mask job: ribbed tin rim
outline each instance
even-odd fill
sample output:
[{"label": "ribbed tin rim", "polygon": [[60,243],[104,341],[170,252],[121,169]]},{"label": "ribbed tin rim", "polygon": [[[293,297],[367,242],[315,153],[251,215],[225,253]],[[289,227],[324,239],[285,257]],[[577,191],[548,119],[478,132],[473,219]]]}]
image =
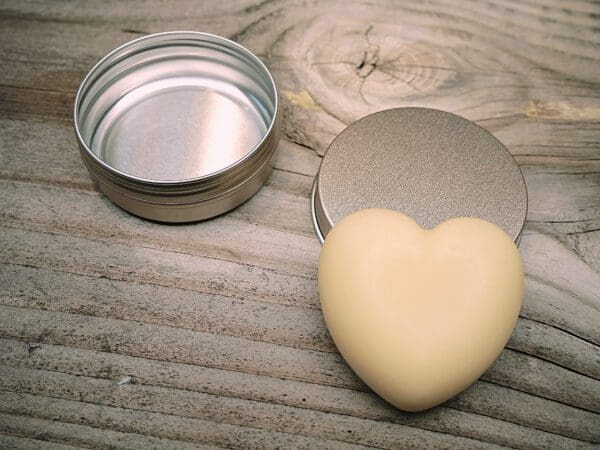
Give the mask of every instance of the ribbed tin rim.
[{"label": "ribbed tin rim", "polygon": [[310,201],[311,201],[311,217],[314,230],[318,240],[322,245],[324,242],[324,235],[321,229],[321,224],[319,218],[319,210],[323,211],[320,207],[320,203],[317,198],[318,194],[318,179],[319,173],[317,173],[313,182]]},{"label": "ribbed tin rim", "polygon": [[[83,80],[78,89],[75,97],[73,113],[74,127],[79,145],[86,154],[91,159],[103,169],[116,177],[141,188],[146,187],[182,187],[187,185],[200,184],[225,175],[244,165],[250,160],[254,158],[274,132],[278,124],[279,110],[279,100],[276,85],[270,72],[259,58],[247,49],[239,44],[226,38],[209,33],[193,31],[170,31],[152,34],[135,39],[120,46],[110,52],[94,65]],[[206,40],[224,44],[236,50],[258,66],[269,83],[269,88],[273,91],[274,101],[274,111],[268,127],[260,141],[243,157],[231,164],[217,171],[197,177],[175,181],[167,180],[154,180],[132,175],[119,170],[108,164],[95,154],[84,140],[79,127],[79,109],[87,90],[92,86],[97,76],[113,58],[138,45],[145,42],[150,43],[167,37]],[[169,42],[166,39],[163,43]]]}]

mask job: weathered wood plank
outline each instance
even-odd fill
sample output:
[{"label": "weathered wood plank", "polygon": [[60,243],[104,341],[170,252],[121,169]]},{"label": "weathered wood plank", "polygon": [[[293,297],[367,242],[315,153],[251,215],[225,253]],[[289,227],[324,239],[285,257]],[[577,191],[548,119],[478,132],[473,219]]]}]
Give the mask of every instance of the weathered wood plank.
[{"label": "weathered wood plank", "polygon": [[577,297],[564,292],[542,279],[536,278],[535,274],[526,278],[524,303],[521,312],[521,316],[545,323],[566,331],[584,339],[596,345],[600,345],[600,336],[598,326],[598,313],[595,308],[583,302]]},{"label": "weathered wood plank", "polygon": [[538,322],[520,318],[517,323],[515,330],[506,346],[552,362],[585,375],[600,380],[600,348],[592,343],[581,340],[570,334]]},{"label": "weathered wood plank", "polygon": [[365,390],[365,386],[352,372],[337,353],[329,353],[295,348],[235,337],[157,325],[150,325],[128,321],[10,307],[1,305],[0,312],[7,320],[0,324],[0,335],[20,339],[53,343],[146,357],[153,359],[182,362],[298,380]]},{"label": "weathered wood plank", "polygon": [[78,447],[52,442],[33,439],[31,438],[14,436],[12,435],[0,434],[0,444],[4,447],[14,450],[29,450],[33,448],[43,450],[72,450],[82,448]]},{"label": "weathered wood plank", "polygon": [[[0,304],[110,318],[136,317],[136,322],[173,326],[186,329],[240,337],[287,346],[331,352],[336,352],[335,347],[327,331],[320,312],[313,309],[294,307],[194,292],[176,289],[110,280],[105,278],[85,277],[43,269],[8,265],[0,276],[0,283],[6,287],[6,294],[0,293]],[[521,318],[507,347],[540,357],[591,377],[600,379],[600,351],[597,346],[577,338],[569,334],[543,324]],[[127,302],[121,301],[125,295],[129,298]]]},{"label": "weathered wood plank", "polygon": [[552,365],[541,359],[533,358],[526,354],[506,349],[482,377],[483,379],[522,390],[544,398],[548,398],[591,411],[600,412],[600,383],[596,380],[588,378],[564,368]]},{"label": "weathered wood plank", "polygon": [[1,261],[6,262],[27,265],[96,276],[106,276],[116,280],[135,281],[162,286],[181,288],[199,292],[212,293],[253,300],[313,308],[318,308],[318,297],[315,277],[290,274],[245,263],[234,262],[197,255],[138,247],[133,251],[129,245],[78,238],[55,234],[47,234],[0,227]]},{"label": "weathered wood plank", "polygon": [[[598,41],[591,13],[576,14],[581,24],[573,27],[573,11],[552,22],[555,27],[567,25],[563,34],[555,31],[548,40],[542,24],[534,27],[511,7],[498,7],[481,1],[459,8],[443,4],[427,5],[411,2],[392,7],[384,2],[377,2],[367,9],[358,2],[338,10],[339,5],[317,1],[311,8],[303,8],[300,2],[267,2],[260,7],[250,10],[234,7],[227,13],[209,14],[201,7],[187,8],[187,17],[173,17],[173,11],[155,8],[144,14],[127,12],[127,30],[141,29],[145,32],[160,31],[167,24],[210,31],[233,37],[263,55],[274,72],[283,93],[286,132],[291,139],[322,151],[334,135],[346,124],[369,112],[400,104],[424,104],[462,113],[472,119],[483,121],[496,132],[523,116],[527,118],[565,119],[569,122],[595,122],[599,114],[594,85],[593,54]],[[110,22],[88,7],[74,9],[62,4],[53,13],[21,17],[21,13],[5,11],[5,42],[10,42],[11,53],[6,58],[31,54],[31,48],[47,47],[52,49],[51,60],[86,61],[79,67],[87,67],[108,50],[130,38],[131,33],[107,26]],[[379,58],[368,75],[356,69],[369,45],[376,46]],[[26,32],[33,22],[37,28],[24,43],[13,37]],[[91,33],[102,36],[92,48],[81,45]],[[77,45],[65,43],[60,27],[68,31]],[[331,20],[344,23],[343,32],[331,31]],[[545,20],[545,10],[524,16]],[[370,43],[363,37],[368,26],[373,26]],[[569,52],[560,51],[556,45],[573,44]],[[338,40],[342,45],[332,48],[324,43]],[[67,91],[73,91],[77,83],[72,80]],[[124,18],[113,16],[113,26]],[[304,42],[299,35],[313,36]],[[497,120],[498,114],[512,120]],[[396,48],[403,48],[404,53],[398,56]],[[440,20],[448,21],[446,26],[440,26]],[[473,13],[482,21],[472,20]],[[148,10],[144,4],[139,11]],[[568,92],[571,87],[580,91]]]},{"label": "weathered wood plank", "polygon": [[[78,236],[111,242],[190,255],[195,255],[250,265],[256,265],[282,273],[293,274],[313,278],[320,247],[309,229],[300,234],[283,226],[278,229],[278,222],[265,211],[262,221],[270,219],[273,227],[252,223],[251,216],[256,216],[257,208],[256,202],[276,204],[295,202],[305,214],[309,204],[288,199],[287,195],[264,188],[260,194],[236,210],[236,214],[223,216],[201,224],[167,226],[139,219],[126,213],[110,203],[105,197],[98,193],[63,189],[0,181],[0,193],[8,199],[0,215],[4,224],[21,228],[45,231],[61,235]],[[285,214],[292,218],[298,216],[282,206],[283,211],[274,211],[274,215]],[[305,226],[311,228],[310,215],[306,213]],[[266,252],[272,242],[281,243]],[[239,236],[247,236],[247,239],[235,239]],[[246,214],[251,208],[253,213]]]},{"label": "weathered wood plank", "polygon": [[591,308],[590,313],[594,312],[595,323],[598,323],[597,315],[600,311],[600,273],[596,272],[583,261],[574,253],[550,236],[543,234],[526,234],[521,241],[520,249],[527,275],[543,282],[558,289]]},{"label": "weathered wood plank", "polygon": [[[600,43],[598,3],[589,1],[470,0],[459,4],[448,0],[391,2],[282,0],[214,2],[180,1],[39,2],[6,0],[0,6],[0,287],[0,384],[12,392],[0,392],[0,446],[64,448],[69,444],[86,446],[157,447],[210,445],[245,448],[446,447],[583,448],[599,443],[600,379]],[[526,273],[525,299],[518,325],[502,356],[478,382],[445,405],[423,414],[401,413],[374,396],[345,365],[325,329],[319,307],[315,276],[319,247],[313,235],[308,200],[313,177],[330,140],[347,124],[366,114],[397,105],[437,107],[472,119],[494,133],[508,148],[523,170],[529,193],[529,215],[521,246]],[[197,29],[233,38],[261,56],[273,73],[280,90],[285,138],[274,160],[275,171],[264,188],[249,202],[215,221],[178,227],[157,225],[126,215],[97,192],[79,157],[71,125],[72,96],[85,73],[107,51],[135,37],[168,29]],[[124,376],[132,377],[132,384],[116,384]]]},{"label": "weathered wood plank", "polygon": [[[6,265],[0,274],[0,285],[4,286],[6,292],[0,293],[0,304],[117,319],[130,317],[139,323],[165,325],[186,329],[240,337],[294,347],[331,352],[336,352],[335,347],[327,331],[320,311],[312,308],[300,308],[289,305],[263,302],[152,285],[118,281],[102,278],[76,275],[44,269]],[[127,302],[122,301],[124,297],[128,298]]]},{"label": "weathered wood plank", "polygon": [[401,425],[303,409],[226,397],[217,397],[200,393],[132,384],[118,385],[111,381],[44,371],[17,370],[9,367],[0,367],[2,390],[17,389],[22,392],[60,398],[66,397],[71,400],[77,398],[86,402],[138,410],[149,410],[155,412],[237,425],[245,424],[265,430],[291,433],[323,439],[333,439],[348,443],[386,448],[396,448],[404,446],[424,445],[434,448],[462,448],[466,446],[477,448],[495,448],[496,446],[482,442],[424,430],[418,430]]},{"label": "weathered wood plank", "polygon": [[[449,404],[452,409],[438,408],[436,414],[411,415],[397,410],[370,393],[300,382],[179,363],[169,363],[141,358],[47,344],[30,343],[0,338],[0,363],[11,366],[50,370],[112,380],[116,382],[124,376],[131,376],[134,383],[155,386],[170,387],[211,394],[279,404],[392,422],[484,440],[510,446],[551,445],[552,437],[532,430],[541,430],[590,441],[600,441],[600,435],[596,426],[598,415],[494,384],[480,381]],[[520,423],[531,428],[519,427]]]},{"label": "weathered wood plank", "polygon": [[[96,241],[71,240],[71,249],[81,249],[76,252],[86,259],[79,260],[74,267],[71,260],[63,261],[62,247],[54,248],[52,236],[47,236],[34,233],[29,233],[13,230],[5,230],[11,237],[10,242],[5,247],[7,261],[13,261],[22,264],[36,264],[32,258],[36,258],[38,254],[28,256],[27,249],[33,241],[39,241],[39,247],[45,247],[45,253],[46,261],[51,262],[47,267],[70,271],[82,274],[90,274],[115,278],[114,271],[111,267],[106,268],[100,267],[90,268],[87,262],[93,254],[100,253],[102,257],[111,261],[108,265],[115,267],[124,267],[119,273],[130,273],[139,271],[136,267],[142,267],[151,266],[151,260],[153,252],[148,255],[147,260],[136,263],[131,259],[131,252],[124,247],[120,252],[114,244],[111,250],[106,250],[102,245],[98,251]],[[597,343],[600,342],[599,329],[592,325],[600,320],[600,312],[591,304],[575,302],[563,302],[562,307],[568,310],[569,314],[565,316],[561,311],[548,318],[546,312],[550,303],[548,296],[540,297],[537,293],[540,278],[535,270],[536,265],[547,264],[548,256],[544,255],[537,260],[537,255],[526,253],[526,257],[530,260],[529,266],[532,271],[526,287],[528,292],[525,301],[525,317],[544,322],[568,331],[577,335],[583,329],[583,337]],[[178,261],[182,258],[183,254],[178,254],[170,272],[177,278],[173,280],[165,277],[166,273],[165,267],[172,258],[168,255],[164,255],[158,258],[163,261],[163,269],[159,279],[138,276],[124,278],[131,281],[136,280],[158,285],[184,288],[235,297],[240,297],[240,293],[235,285],[231,290],[225,285],[212,288],[194,283],[194,277],[198,278],[194,271],[190,270],[190,266],[203,266],[207,265],[201,257],[197,263],[191,263],[183,269]],[[272,292],[272,274],[268,272],[262,272],[268,274],[257,277],[254,288],[261,292],[267,292],[271,291],[270,298],[265,299],[265,295],[254,296],[254,300],[283,304],[291,304],[312,308],[317,307],[318,300],[314,291],[314,284],[309,281],[298,286],[311,287],[311,292],[295,292],[288,287],[284,292]],[[573,369],[593,375],[598,372],[598,351],[591,348],[580,355],[581,364]],[[553,240],[546,247],[550,248],[551,243],[557,251],[551,257],[559,260],[562,265],[567,264],[571,261],[578,262],[576,258],[559,244],[552,244]],[[179,252],[192,250],[196,254],[203,252],[194,251],[192,241],[183,241],[171,247]],[[94,221],[90,218],[99,216],[83,213],[83,217],[90,217],[88,224],[80,227],[84,235],[90,235],[89,229],[102,220]],[[32,208],[30,220],[17,222],[19,227],[26,228],[35,227],[36,220],[32,212],[38,208]],[[280,255],[279,259],[281,267],[294,267],[294,262],[289,263],[284,259],[291,255],[289,253]],[[116,242],[135,242],[136,236],[124,234],[117,238]],[[139,235],[142,240],[144,248],[135,253],[142,255],[149,242],[149,233]],[[173,238],[160,234],[156,240],[161,248]],[[54,222],[57,227],[50,229],[56,233],[62,233],[64,226],[57,218]],[[115,231],[107,226],[102,238],[112,240],[111,236]],[[249,278],[243,270],[238,282],[250,282],[254,277]],[[574,360],[567,355],[565,360],[553,360],[567,366]],[[51,196],[40,202],[40,209],[51,203]],[[258,257],[265,258],[261,248],[253,248]],[[255,256],[247,252],[246,262],[255,261]],[[181,280],[185,270],[190,274],[186,277],[191,283],[186,283]],[[568,320],[574,321],[574,326],[564,326]],[[305,298],[307,302],[298,303],[295,298]],[[186,259],[195,260],[194,255],[186,255]],[[545,344],[541,339],[537,348],[542,348]],[[157,231],[165,228],[151,224]],[[580,349],[585,348],[586,343],[578,344]],[[561,292],[568,292],[567,287],[563,286]],[[264,260],[256,262],[264,265]],[[524,242],[530,237],[525,235]],[[69,234],[75,234],[71,228]],[[257,271],[261,271],[259,267],[254,267]],[[565,334],[562,339],[569,339]],[[589,369],[581,369],[581,365]],[[555,278],[551,283],[557,283]],[[597,289],[592,285],[591,290]],[[526,349],[522,346],[517,349]],[[45,223],[41,228],[46,228]],[[267,264],[273,267],[277,265]],[[231,259],[230,255],[225,256]]]},{"label": "weathered wood plank", "polygon": [[[126,236],[146,234],[150,231],[157,235],[161,241],[174,242],[181,236],[187,237],[190,230],[200,228],[205,231],[207,237],[202,249],[207,248],[212,241],[218,249],[219,234],[236,224],[229,225],[231,218],[236,218],[238,209],[227,216],[197,225],[177,227],[167,227],[139,220],[123,213],[117,208],[110,205],[104,197],[76,190],[63,191],[41,186],[6,182],[2,182],[1,186],[9,202],[3,212],[3,219],[8,221],[12,220],[21,226],[35,227],[37,222],[50,225],[52,231],[57,230],[59,226],[70,230],[88,233],[92,236],[119,239],[119,234]],[[249,215],[262,226],[266,219],[271,227],[277,227],[277,217],[273,218],[266,214],[258,219],[265,203],[272,203],[273,198],[264,196],[270,188],[264,188],[265,193],[261,192],[243,207],[247,208],[244,214]],[[271,192],[276,195],[283,207],[294,198],[301,206],[302,216],[308,216],[308,199],[302,195],[290,197],[286,202],[286,194],[279,195],[280,189]],[[313,239],[308,237],[295,244],[300,248],[296,251],[302,259],[303,248],[310,245],[316,254],[318,248]],[[588,199],[590,205],[595,205],[598,197],[591,191]],[[586,273],[592,275],[592,279],[599,280],[599,275],[587,268]],[[303,217],[305,232],[308,226],[309,217]],[[121,233],[105,231],[112,226],[117,228]],[[241,243],[236,241],[228,245],[252,245],[252,243]],[[219,239],[231,242],[228,235]],[[258,239],[257,247],[266,244]],[[181,251],[181,244],[173,249]],[[292,263],[299,265],[298,258]],[[66,215],[72,220],[63,220]],[[273,252],[281,249],[274,246]],[[544,238],[532,237],[536,241]],[[314,260],[309,265],[314,268]],[[204,239],[201,235],[195,239]],[[92,209],[96,213],[91,216]],[[273,237],[267,235],[266,240]],[[33,199],[39,199],[35,204]],[[578,257],[574,254],[571,259]],[[286,242],[290,240],[286,235]],[[277,262],[281,263],[281,256]],[[289,213],[290,209],[283,212]],[[249,254],[247,249],[244,254]]]},{"label": "weathered wood plank", "polygon": [[[105,446],[134,450],[153,449],[171,449],[175,447],[187,450],[202,448],[209,449],[216,447],[190,445],[184,442],[158,438],[97,428],[85,425],[79,425],[58,421],[56,416],[49,420],[38,419],[19,415],[0,413],[0,432],[14,435],[33,436],[37,439],[48,442],[50,449],[53,443],[61,444],[67,448],[73,448],[72,446],[87,448],[95,448]],[[0,392],[0,405],[13,396],[8,395],[4,392]],[[13,405],[9,412],[14,413],[18,411]],[[0,409],[4,411],[9,408]]]},{"label": "weathered wood plank", "polygon": [[[365,391],[366,387],[345,364],[339,354],[300,349],[241,338],[156,325],[139,324],[135,322],[4,306],[0,306],[0,313],[10,320],[0,324],[0,335],[35,342],[45,342],[144,357],[152,359],[185,363],[256,374]],[[510,387],[592,411],[600,412],[600,382],[564,368],[525,354],[506,349],[488,371],[484,374],[483,378]]]},{"label": "weathered wood plank", "polygon": [[[0,410],[15,414],[24,414],[37,417],[41,424],[60,415],[59,431],[70,428],[76,430],[81,427],[97,429],[90,426],[108,428],[115,430],[114,434],[127,436],[135,433],[141,437],[137,440],[131,439],[132,446],[144,442],[173,442],[168,448],[262,448],[275,449],[289,446],[304,449],[329,447],[356,450],[363,447],[326,439],[318,440],[290,433],[282,433],[204,420],[194,419],[168,414],[153,413],[148,411],[98,405],[87,402],[59,399],[51,397],[1,391],[0,396]],[[75,433],[70,438],[75,440],[87,437],[86,433]],[[111,441],[98,439],[98,445],[109,445]],[[119,448],[124,447],[118,443]],[[47,429],[49,424],[42,429]]]}]

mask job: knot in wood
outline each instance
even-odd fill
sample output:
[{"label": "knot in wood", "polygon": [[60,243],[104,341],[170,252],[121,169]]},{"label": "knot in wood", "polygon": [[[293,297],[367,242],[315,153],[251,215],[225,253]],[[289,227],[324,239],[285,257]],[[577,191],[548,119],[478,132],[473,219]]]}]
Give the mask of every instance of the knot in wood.
[{"label": "knot in wood", "polygon": [[371,45],[364,51],[362,61],[357,65],[356,70],[357,75],[362,78],[366,78],[377,68],[377,64],[379,60],[379,47],[377,46]]}]

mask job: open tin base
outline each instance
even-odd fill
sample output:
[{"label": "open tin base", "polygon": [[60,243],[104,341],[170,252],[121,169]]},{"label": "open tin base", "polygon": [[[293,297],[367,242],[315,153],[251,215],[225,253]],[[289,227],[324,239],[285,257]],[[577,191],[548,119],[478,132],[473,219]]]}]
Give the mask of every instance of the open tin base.
[{"label": "open tin base", "polygon": [[102,190],[116,204],[137,215],[159,221],[174,222],[200,220],[225,212],[249,198],[262,186],[270,171],[269,162],[275,150],[279,137],[278,99],[275,84],[267,69],[257,57],[236,43],[214,35],[194,32],[169,32],[146,36],[128,43],[110,53],[95,66],[81,84],[76,98],[74,116],[76,130],[84,162]]},{"label": "open tin base", "polygon": [[448,219],[455,217],[476,217],[497,224],[518,244],[527,211],[527,191],[521,171],[507,149],[491,134],[471,121],[450,113],[424,108],[397,108],[376,113],[365,117],[350,125],[333,140],[324,157],[314,182],[311,197],[312,220],[317,237],[322,243],[334,224],[350,213],[367,208],[387,208],[409,215],[424,228],[431,228]]}]

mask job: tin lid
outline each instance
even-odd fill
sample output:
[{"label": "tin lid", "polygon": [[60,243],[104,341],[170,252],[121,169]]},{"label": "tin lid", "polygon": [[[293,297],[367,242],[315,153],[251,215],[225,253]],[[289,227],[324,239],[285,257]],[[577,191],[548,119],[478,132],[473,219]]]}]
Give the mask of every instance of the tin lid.
[{"label": "tin lid", "polygon": [[517,242],[527,214],[527,195],[525,183],[520,169],[506,148],[490,133],[473,122],[453,114],[433,109],[411,107],[386,110],[365,117],[347,127],[330,144],[314,182],[312,196],[312,212],[315,231],[321,243],[335,223],[352,212],[368,208],[386,208],[399,211],[410,216],[424,228],[431,228],[450,218],[464,216],[477,217],[499,225]]}]

